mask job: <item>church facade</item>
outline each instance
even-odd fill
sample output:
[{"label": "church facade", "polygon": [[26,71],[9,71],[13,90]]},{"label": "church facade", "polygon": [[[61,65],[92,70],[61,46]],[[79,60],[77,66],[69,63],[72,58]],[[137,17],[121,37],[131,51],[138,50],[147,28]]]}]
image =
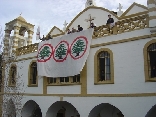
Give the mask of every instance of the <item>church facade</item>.
[{"label": "church facade", "polygon": [[[38,43],[32,44],[32,39],[34,32],[34,25],[29,23],[21,16],[7,23],[6,24],[3,56],[4,54],[3,73],[4,78],[3,96],[2,116],[7,117],[76,117],[154,117],[156,114],[156,0],[147,0],[147,7],[136,3],[133,3],[123,14],[121,10],[121,3],[119,6],[119,12],[116,14],[109,10],[101,7],[97,7],[94,1],[90,0],[87,0],[85,9],[81,12],[68,24],[65,21],[65,28],[62,30],[55,26],[50,30],[46,37],[49,35],[54,39],[56,37],[65,35],[68,29],[76,28],[80,24],[84,30],[88,29],[90,22],[94,22],[96,25],[93,32],[89,55],[81,73],[74,76],[53,78],[44,76],[45,77],[38,76],[37,69],[37,59]],[[111,29],[106,24],[109,13],[116,23]],[[25,38],[25,32],[29,35]]]}]

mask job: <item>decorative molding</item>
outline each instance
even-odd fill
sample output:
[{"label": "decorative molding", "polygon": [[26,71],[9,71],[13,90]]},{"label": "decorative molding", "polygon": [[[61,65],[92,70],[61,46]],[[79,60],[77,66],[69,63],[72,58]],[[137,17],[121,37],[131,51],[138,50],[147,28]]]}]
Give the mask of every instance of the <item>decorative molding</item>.
[{"label": "decorative molding", "polygon": [[24,93],[20,93],[21,95],[28,96],[51,96],[66,97],[147,97],[156,96],[156,93],[131,93],[125,94],[127,93],[123,94],[88,94],[84,95],[80,94],[38,94]]},{"label": "decorative molding", "polygon": [[134,2],[124,13],[120,16],[120,18],[126,16],[127,13],[135,6],[141,7],[142,8],[147,10],[149,9],[145,6]]},{"label": "decorative molding", "polygon": [[142,11],[144,12],[135,13],[137,14],[132,14],[127,16],[119,17],[120,20],[125,19],[132,18],[133,17],[137,17],[143,15],[148,15],[148,11]]},{"label": "decorative molding", "polygon": [[57,83],[59,84],[55,83],[57,84],[53,83],[55,84],[47,84],[47,86],[65,86],[78,85],[82,85],[82,83]]},{"label": "decorative molding", "polygon": [[151,7],[153,8],[150,8],[149,7],[148,12],[156,12],[156,7]]},{"label": "decorative molding", "polygon": [[103,43],[92,45],[91,44],[91,48],[96,48],[97,47],[109,45],[123,43],[133,41],[144,39],[155,37],[156,37],[156,34],[152,34],[150,35],[146,35],[137,37],[133,37],[128,39],[124,39],[116,41],[114,41]]},{"label": "decorative molding", "polygon": [[149,16],[149,20],[151,20],[155,19],[156,21],[156,16]]},{"label": "decorative molding", "polygon": [[18,56],[27,54],[35,52],[37,52],[38,48],[38,43],[34,43],[36,44],[33,44],[19,48],[16,49],[16,55]]},{"label": "decorative molding", "polygon": [[15,23],[19,23],[19,22],[25,25],[30,25],[28,26],[32,27],[36,26],[30,23],[28,23],[20,19],[15,18],[15,19],[5,24],[5,25],[9,25]]}]

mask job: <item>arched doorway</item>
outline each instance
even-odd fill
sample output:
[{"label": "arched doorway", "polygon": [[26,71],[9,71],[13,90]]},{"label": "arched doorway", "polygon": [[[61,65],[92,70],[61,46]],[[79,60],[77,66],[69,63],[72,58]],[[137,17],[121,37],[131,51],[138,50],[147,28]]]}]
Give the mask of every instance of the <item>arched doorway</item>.
[{"label": "arched doorway", "polygon": [[155,117],[156,115],[156,105],[154,105],[147,113],[145,117]]},{"label": "arched doorway", "polygon": [[14,104],[11,98],[7,103],[7,106],[6,111],[4,108],[3,111],[4,113],[3,114],[7,117],[16,117],[16,109]]},{"label": "arched doorway", "polygon": [[114,106],[108,103],[102,103],[98,105],[93,108],[90,112],[88,117],[124,117],[124,116],[120,110]]},{"label": "arched doorway", "polygon": [[21,114],[22,117],[42,117],[42,113],[40,108],[38,104],[34,101],[32,100],[28,100],[30,101],[27,101],[23,107]]},{"label": "arched doorway", "polygon": [[58,101],[54,103],[49,107],[49,108],[46,114],[46,117],[78,117],[79,115],[78,111],[77,110],[71,103],[64,101]]}]

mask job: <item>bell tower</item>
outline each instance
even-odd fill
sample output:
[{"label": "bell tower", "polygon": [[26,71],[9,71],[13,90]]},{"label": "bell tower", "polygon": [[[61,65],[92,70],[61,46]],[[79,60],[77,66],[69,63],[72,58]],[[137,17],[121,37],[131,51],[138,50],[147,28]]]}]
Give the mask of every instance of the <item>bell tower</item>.
[{"label": "bell tower", "polygon": [[[15,53],[16,49],[22,47],[22,46],[26,46],[32,44],[32,38],[34,31],[34,25],[33,25],[29,23],[27,23],[27,22],[20,14],[20,16],[13,20],[5,24],[6,25],[5,29],[4,46],[4,57],[11,56],[12,56],[13,53]],[[11,34],[12,32],[12,36]],[[27,36],[26,34],[27,32]]]},{"label": "bell tower", "polygon": [[85,9],[86,8],[90,6],[96,6],[95,1],[93,0],[87,0],[85,5]]}]

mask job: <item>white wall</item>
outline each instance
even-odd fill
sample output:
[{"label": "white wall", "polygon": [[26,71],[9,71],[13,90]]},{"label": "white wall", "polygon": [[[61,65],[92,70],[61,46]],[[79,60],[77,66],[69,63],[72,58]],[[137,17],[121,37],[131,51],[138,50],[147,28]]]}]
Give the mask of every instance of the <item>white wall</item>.
[{"label": "white wall", "polygon": [[[103,25],[105,25],[108,19],[108,14],[110,14],[109,12],[99,9],[89,8],[91,9],[89,9],[81,14],[74,22],[69,28],[70,29],[72,29],[74,27],[76,30],[77,28],[77,26],[80,25],[84,28],[82,29],[86,29],[90,26],[88,21],[87,23],[85,20],[85,19],[89,19],[89,15],[90,13],[92,17],[95,17],[95,20],[92,21],[96,24],[97,27]],[[112,18],[114,18],[115,22],[119,20],[118,19],[112,15]]]},{"label": "white wall", "polygon": [[39,77],[38,78],[38,87],[28,87],[28,72],[29,66],[32,60],[37,60],[35,59],[30,59],[28,60],[20,61],[16,63],[17,65],[17,75],[18,73],[20,77],[21,76],[22,81],[24,84],[24,88],[21,84],[21,87],[25,93],[41,94],[43,93],[43,78]]},{"label": "white wall", "polygon": [[[144,62],[143,49],[146,43],[152,39],[142,39],[144,40],[132,41],[130,42],[117,44],[111,45],[95,48],[91,48],[89,58],[88,56],[87,65],[87,92],[90,94],[100,94],[123,93],[151,93],[153,92],[154,94],[156,87],[155,82],[145,82],[144,69]],[[97,50],[101,49],[99,48],[108,48],[113,51],[114,70],[114,84],[108,84],[98,85],[94,85],[94,63],[91,61],[94,61],[94,56]]]},{"label": "white wall", "polygon": [[50,94],[80,94],[81,92],[81,85],[71,85],[67,86],[48,86],[47,89],[47,93]]}]

